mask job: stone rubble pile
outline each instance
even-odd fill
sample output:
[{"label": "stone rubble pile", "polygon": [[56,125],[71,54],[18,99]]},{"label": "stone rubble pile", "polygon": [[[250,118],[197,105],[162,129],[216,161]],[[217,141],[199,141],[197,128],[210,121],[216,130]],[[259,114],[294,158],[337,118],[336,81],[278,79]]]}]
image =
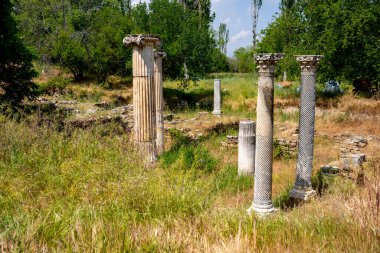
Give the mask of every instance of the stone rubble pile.
[{"label": "stone rubble pile", "polygon": [[227,138],[227,141],[225,142],[221,142],[221,146],[226,147],[232,147],[237,148],[238,146],[238,136],[233,136],[229,135],[225,138]]},{"label": "stone rubble pile", "polygon": [[362,153],[362,149],[367,146],[368,142],[367,139],[361,136],[354,136],[350,138],[345,140],[341,145],[339,158],[343,165],[343,169],[348,169],[353,166],[360,166],[365,160],[365,154]]}]

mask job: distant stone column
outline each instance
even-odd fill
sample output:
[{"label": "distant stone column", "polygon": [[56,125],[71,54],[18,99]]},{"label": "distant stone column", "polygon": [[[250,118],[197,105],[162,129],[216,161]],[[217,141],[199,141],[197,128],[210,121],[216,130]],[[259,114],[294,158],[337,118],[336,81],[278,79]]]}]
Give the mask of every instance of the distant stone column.
[{"label": "distant stone column", "polygon": [[290,196],[297,199],[306,200],[316,193],[312,188],[311,183],[314,143],[315,108],[316,90],[316,71],[319,61],[324,57],[320,55],[302,55],[296,56],[296,60],[300,62],[301,68],[301,94],[300,107],[299,130],[299,140],[298,155],[296,171],[296,180],[295,185],[291,191]]},{"label": "distant stone column", "polygon": [[123,39],[123,44],[126,46],[133,46],[133,54],[132,58],[133,64],[133,105],[134,127],[134,137],[137,145],[142,153],[146,158],[147,162],[152,162],[156,160],[155,136],[156,136],[155,99],[153,79],[154,73],[154,60],[153,47],[160,45],[160,38],[156,36],[140,34],[138,35],[129,35]]},{"label": "distant stone column", "polygon": [[219,79],[215,79],[214,82],[214,109],[212,113],[217,116],[220,116],[221,114],[221,80]]},{"label": "distant stone column", "polygon": [[160,154],[164,152],[164,123],[163,108],[164,104],[163,97],[163,86],[162,63],[162,58],[166,57],[166,53],[162,50],[154,50],[154,76],[155,98],[156,120],[156,141],[157,153]]},{"label": "distant stone column", "polygon": [[253,211],[259,214],[265,214],[275,211],[272,202],[272,176],[273,142],[273,113],[274,91],[274,71],[276,62],[283,58],[285,54],[271,54],[258,54],[254,56],[257,66],[259,74],[258,87],[257,109],[256,132],[255,170],[254,183],[254,195],[252,207],[248,211],[249,213]]},{"label": "distant stone column", "polygon": [[240,121],[239,125],[238,144],[238,175],[249,175],[254,176],[255,156],[255,122],[248,120],[243,120],[245,121]]}]

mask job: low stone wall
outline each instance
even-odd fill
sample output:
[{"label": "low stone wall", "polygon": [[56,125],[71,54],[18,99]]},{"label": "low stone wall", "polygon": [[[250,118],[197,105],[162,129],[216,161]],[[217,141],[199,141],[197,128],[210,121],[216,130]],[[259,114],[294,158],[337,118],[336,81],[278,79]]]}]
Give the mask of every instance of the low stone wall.
[{"label": "low stone wall", "polygon": [[[289,140],[281,138],[274,140],[275,145],[278,145],[282,147],[286,152],[295,153],[297,152],[298,142],[297,140]],[[237,148],[238,146],[238,136],[226,136],[227,140],[222,142],[221,141],[221,146],[226,147],[230,147]]]},{"label": "low stone wall", "polygon": [[356,136],[349,138],[344,141],[341,143],[340,152],[340,159],[345,159],[343,158],[351,157],[352,154],[360,154],[363,148],[367,146],[368,142],[366,138],[359,136]]},{"label": "low stone wall", "polygon": [[298,141],[296,140],[278,139],[275,139],[275,146],[276,144],[280,146],[284,149],[284,151],[291,153],[296,153],[297,151],[298,145]]}]

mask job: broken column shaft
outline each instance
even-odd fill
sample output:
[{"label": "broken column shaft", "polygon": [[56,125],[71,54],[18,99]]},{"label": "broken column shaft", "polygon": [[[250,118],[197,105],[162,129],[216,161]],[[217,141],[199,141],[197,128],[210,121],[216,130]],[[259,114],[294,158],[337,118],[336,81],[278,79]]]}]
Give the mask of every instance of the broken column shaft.
[{"label": "broken column shaft", "polygon": [[238,144],[238,175],[247,175],[254,176],[255,156],[255,122],[248,120],[243,120],[245,121],[240,121],[239,125]]},{"label": "broken column shaft", "polygon": [[163,105],[164,107],[163,98],[163,86],[162,63],[162,59],[167,56],[164,51],[160,50],[154,50],[154,78],[155,98],[156,120],[156,143],[157,153],[160,154],[164,152],[164,126]]},{"label": "broken column shaft", "polygon": [[296,57],[296,60],[300,62],[301,68],[301,92],[300,107],[299,130],[299,139],[298,156],[296,170],[296,180],[295,185],[291,191],[290,196],[297,199],[306,200],[316,193],[311,186],[311,180],[313,164],[314,136],[315,115],[316,83],[316,71],[319,61],[324,57],[320,55],[301,55]]},{"label": "broken column shaft", "polygon": [[254,56],[257,66],[259,74],[258,85],[257,112],[256,127],[256,145],[255,156],[254,191],[253,203],[248,212],[254,211],[259,214],[265,214],[275,211],[272,202],[272,169],[273,147],[273,113],[274,91],[274,71],[276,62],[285,56],[282,54],[273,54],[258,54]]},{"label": "broken column shaft", "polygon": [[215,115],[220,116],[221,114],[221,80],[219,79],[215,79],[214,82],[214,109],[212,113]]},{"label": "broken column shaft", "polygon": [[160,39],[156,36],[139,34],[141,35],[130,35],[124,38],[123,43],[126,46],[133,46],[133,54],[132,58],[133,64],[133,105],[134,127],[134,135],[135,141],[141,153],[145,156],[148,162],[153,162],[156,158],[155,138],[156,134],[155,103],[155,96],[153,80],[154,72],[154,56],[153,51],[154,47],[160,44]]}]

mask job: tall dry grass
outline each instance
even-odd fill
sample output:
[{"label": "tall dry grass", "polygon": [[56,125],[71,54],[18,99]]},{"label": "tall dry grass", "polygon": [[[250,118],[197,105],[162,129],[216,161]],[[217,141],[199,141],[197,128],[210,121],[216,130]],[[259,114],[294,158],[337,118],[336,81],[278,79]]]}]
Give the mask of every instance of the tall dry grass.
[{"label": "tall dry grass", "polygon": [[[247,215],[246,210],[252,202],[252,179],[248,177],[238,177],[234,152],[221,148],[217,142],[222,136],[212,135],[196,143],[189,142],[181,138],[174,142],[177,148],[170,150],[160,160],[160,166],[155,169],[143,168],[126,135],[112,134],[109,128],[99,128],[62,132],[31,124],[19,123],[7,120],[0,123],[0,230],[0,244],[4,252],[22,251],[39,252],[61,251],[80,252],[282,252],[306,252],[311,251],[334,252],[339,251],[376,252],[380,246],[377,233],[378,219],[375,215],[374,195],[366,195],[366,188],[360,188],[352,182],[337,178],[323,196],[301,206],[282,210],[265,219]],[[280,204],[293,182],[295,159],[277,160],[274,165],[273,194],[275,203]],[[373,159],[374,166],[369,165],[368,182],[377,182],[379,159]],[[324,159],[319,153],[327,142],[317,142],[317,160]]]}]

